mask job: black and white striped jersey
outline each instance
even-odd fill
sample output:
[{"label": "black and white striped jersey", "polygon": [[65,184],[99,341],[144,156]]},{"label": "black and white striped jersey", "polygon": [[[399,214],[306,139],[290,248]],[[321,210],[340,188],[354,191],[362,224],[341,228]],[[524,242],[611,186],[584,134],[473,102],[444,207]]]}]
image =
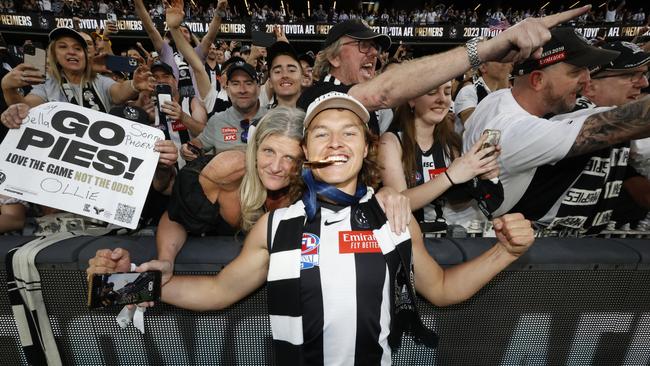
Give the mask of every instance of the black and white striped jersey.
[{"label": "black and white striped jersey", "polygon": [[[312,222],[307,224],[302,235],[300,274],[300,297],[302,310],[303,352],[305,365],[391,365],[391,352],[388,342],[390,323],[389,273],[385,258],[371,230],[362,229],[364,217],[354,206],[341,207],[323,203],[320,212]],[[284,217],[286,209],[274,211],[269,221],[270,246],[272,246],[280,220],[290,218]]]}]

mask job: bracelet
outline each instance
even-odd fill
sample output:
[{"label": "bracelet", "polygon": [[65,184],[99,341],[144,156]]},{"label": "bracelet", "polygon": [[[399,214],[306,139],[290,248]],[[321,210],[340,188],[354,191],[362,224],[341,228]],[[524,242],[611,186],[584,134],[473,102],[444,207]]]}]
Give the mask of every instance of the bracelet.
[{"label": "bracelet", "polygon": [[129,85],[133,91],[137,92],[135,93],[140,93],[140,89],[139,91],[134,85],[134,82],[132,78],[130,81],[129,79]]},{"label": "bracelet", "polygon": [[446,170],[445,169],[444,173],[447,178],[452,185],[452,186],[455,185],[455,184],[451,178],[450,177]]},{"label": "bracelet", "polygon": [[469,40],[466,44],[466,48],[470,64],[472,69],[476,69],[480,66],[482,62],[479,56],[477,46],[478,43],[485,39],[482,37],[476,37]]}]

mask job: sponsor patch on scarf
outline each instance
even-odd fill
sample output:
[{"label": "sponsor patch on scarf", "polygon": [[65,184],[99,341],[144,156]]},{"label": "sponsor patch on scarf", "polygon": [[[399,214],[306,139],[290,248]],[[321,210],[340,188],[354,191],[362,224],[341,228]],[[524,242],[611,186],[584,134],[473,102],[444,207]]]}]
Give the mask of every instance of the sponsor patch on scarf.
[{"label": "sponsor patch on scarf", "polygon": [[372,231],[343,231],[339,232],[339,254],[354,253],[381,253],[381,249]]},{"label": "sponsor patch on scarf", "polygon": [[301,270],[309,269],[319,265],[319,248],[320,240],[318,236],[314,234],[310,233],[303,233],[301,245]]}]

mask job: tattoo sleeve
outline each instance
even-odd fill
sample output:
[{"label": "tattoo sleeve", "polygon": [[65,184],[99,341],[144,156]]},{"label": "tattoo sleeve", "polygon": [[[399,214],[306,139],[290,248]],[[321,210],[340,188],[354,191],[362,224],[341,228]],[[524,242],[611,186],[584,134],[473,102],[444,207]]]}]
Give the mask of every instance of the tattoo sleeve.
[{"label": "tattoo sleeve", "polygon": [[633,139],[646,137],[650,136],[650,96],[647,96],[642,99],[611,110],[595,114],[586,119],[574,143],[567,156],[575,156],[598,150],[615,144]]}]

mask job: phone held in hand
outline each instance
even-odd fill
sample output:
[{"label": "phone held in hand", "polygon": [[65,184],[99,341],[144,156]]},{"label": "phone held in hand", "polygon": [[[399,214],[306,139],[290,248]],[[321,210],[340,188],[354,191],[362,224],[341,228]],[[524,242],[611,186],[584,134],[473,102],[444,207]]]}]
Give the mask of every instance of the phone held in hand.
[{"label": "phone held in hand", "polygon": [[172,91],[170,86],[166,84],[156,84],[155,89],[156,98],[157,102],[157,107],[158,117],[156,121],[156,125],[163,124],[162,122],[166,121],[168,115],[162,111],[162,107],[166,101],[172,102]]},{"label": "phone held in hand", "polygon": [[91,279],[88,285],[88,307],[92,309],[101,308],[116,305],[120,305],[135,304],[150,301],[159,301],[161,292],[161,271],[148,271],[146,272],[129,272],[105,274],[94,274]]},{"label": "phone held in hand", "polygon": [[138,62],[135,58],[131,57],[123,56],[107,55],[105,61],[106,67],[110,70],[116,72],[133,73],[138,66]]},{"label": "phone held in hand", "polygon": [[[484,142],[479,150],[479,151],[483,149],[487,148],[491,146],[495,146],[499,144],[501,135],[501,131],[499,130],[489,129],[485,129],[482,134],[488,136],[486,140]],[[494,153],[489,153],[491,154],[489,154],[485,156],[490,156]]]},{"label": "phone held in hand", "polygon": [[38,69],[41,74],[45,77],[46,71],[46,58],[47,60],[46,52],[44,49],[36,47],[32,44],[28,44],[23,47],[24,63],[28,64]]}]

